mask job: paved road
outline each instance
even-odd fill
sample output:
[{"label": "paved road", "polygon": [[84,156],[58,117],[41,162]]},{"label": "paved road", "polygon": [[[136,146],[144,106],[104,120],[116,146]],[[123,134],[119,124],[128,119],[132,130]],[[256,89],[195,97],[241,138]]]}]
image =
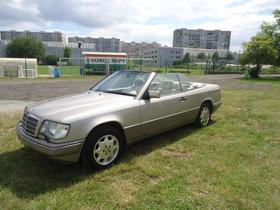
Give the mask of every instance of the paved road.
[{"label": "paved road", "polygon": [[1,81],[0,79],[0,100],[13,100],[34,101],[38,101],[55,97],[68,94],[79,93],[87,90],[97,81],[83,80],[64,80],[60,81],[48,80],[44,80],[40,81],[36,80],[32,81],[33,80],[15,80]]},{"label": "paved road", "polygon": [[[97,81],[91,80],[47,80],[0,80],[0,112],[8,112],[13,111],[22,110],[25,105],[30,103],[34,101],[38,101],[51,98],[69,94],[73,94],[83,92],[89,89]],[[219,84],[222,88],[231,89],[247,89],[251,90],[258,89],[270,89],[272,85],[266,84],[258,84],[246,83],[237,79],[243,77],[242,75],[232,74],[226,75],[211,75],[193,76],[189,77],[191,81]]]},{"label": "paved road", "polygon": [[0,113],[9,113],[17,111],[22,111],[26,105],[30,104],[33,102],[51,98],[69,94],[73,94],[82,92],[88,90],[93,84],[98,81],[82,80],[64,80],[60,81],[50,80],[0,80]]}]

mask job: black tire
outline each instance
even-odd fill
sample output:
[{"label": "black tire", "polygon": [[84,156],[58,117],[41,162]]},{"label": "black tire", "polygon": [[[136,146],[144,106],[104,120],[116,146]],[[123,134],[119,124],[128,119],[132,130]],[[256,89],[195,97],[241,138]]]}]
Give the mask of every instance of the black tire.
[{"label": "black tire", "polygon": [[[211,120],[211,113],[212,115],[211,105],[208,103],[206,102],[201,105],[201,106],[195,122],[195,124],[199,127],[206,127],[209,123]],[[205,115],[207,113],[209,114],[206,116]],[[204,116],[205,116],[205,118],[203,117]],[[206,119],[207,117],[207,121]],[[203,114],[204,112],[204,115]]]},{"label": "black tire", "polygon": [[[118,161],[124,149],[124,138],[122,132],[118,129],[112,126],[102,126],[92,131],[87,138],[81,155],[81,159],[83,164],[86,168],[93,169],[101,170],[109,167]],[[105,160],[102,164],[102,158],[98,157],[99,153],[98,155],[97,152],[99,148],[101,150],[101,146],[98,146],[102,144],[102,148],[109,152],[110,148],[106,146],[106,148],[104,148],[105,143],[102,143],[102,138],[104,142],[110,137],[114,139],[115,142],[114,136],[115,137],[118,143],[119,148],[117,152],[113,156],[110,161],[112,161],[107,163]],[[106,153],[107,156],[107,153],[102,150],[103,151],[99,151],[102,156]],[[111,150],[109,155],[112,153]],[[117,145],[112,145],[115,146]]]}]

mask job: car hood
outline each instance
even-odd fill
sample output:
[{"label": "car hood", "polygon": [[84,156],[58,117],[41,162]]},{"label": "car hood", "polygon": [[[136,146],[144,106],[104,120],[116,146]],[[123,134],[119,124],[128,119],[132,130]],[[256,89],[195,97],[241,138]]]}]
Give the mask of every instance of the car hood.
[{"label": "car hood", "polygon": [[115,110],[121,107],[125,104],[129,103],[129,100],[134,100],[134,96],[130,96],[115,94],[101,92],[89,91],[88,92],[75,95],[66,96],[58,98],[33,104],[27,107],[26,110],[34,115],[38,116],[40,118],[51,120],[59,122],[70,122],[82,116],[92,116],[96,114],[101,114],[110,111]]}]

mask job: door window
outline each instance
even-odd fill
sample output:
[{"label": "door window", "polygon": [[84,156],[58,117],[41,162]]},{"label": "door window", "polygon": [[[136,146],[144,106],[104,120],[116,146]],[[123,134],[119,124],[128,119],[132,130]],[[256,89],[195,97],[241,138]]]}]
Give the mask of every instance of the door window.
[{"label": "door window", "polygon": [[161,96],[165,96],[180,93],[181,91],[181,87],[176,73],[166,73],[164,74],[156,74],[149,87],[148,90],[159,91]]}]

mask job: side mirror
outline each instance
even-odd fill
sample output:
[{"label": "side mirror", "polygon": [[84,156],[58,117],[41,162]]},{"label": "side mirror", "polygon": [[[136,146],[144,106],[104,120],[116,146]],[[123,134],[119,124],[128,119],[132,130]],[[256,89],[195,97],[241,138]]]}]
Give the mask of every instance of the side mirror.
[{"label": "side mirror", "polygon": [[160,91],[149,90],[148,93],[149,98],[160,98]]}]

